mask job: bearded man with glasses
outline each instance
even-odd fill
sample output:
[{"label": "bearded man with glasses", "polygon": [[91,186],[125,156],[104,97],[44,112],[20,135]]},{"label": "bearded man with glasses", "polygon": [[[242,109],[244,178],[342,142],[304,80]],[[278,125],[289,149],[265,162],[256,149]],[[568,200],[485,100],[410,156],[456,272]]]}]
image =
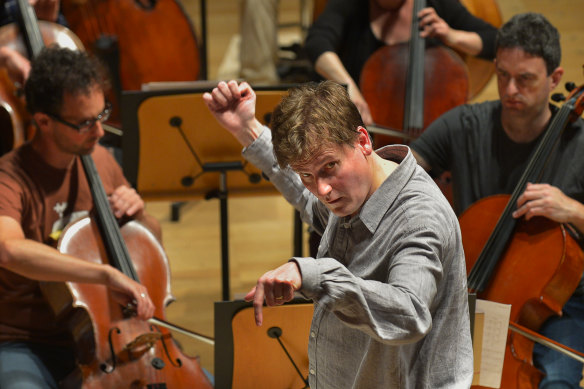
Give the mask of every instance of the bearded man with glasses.
[{"label": "bearded man with glasses", "polygon": [[108,265],[88,262],[59,252],[52,247],[67,223],[93,208],[92,198],[81,164],[80,155],[92,154],[116,218],[129,217],[144,223],[160,240],[160,227],[157,221],[145,212],[144,202],[123,176],[121,169],[109,152],[97,143],[104,134],[102,123],[110,116],[111,106],[104,97],[107,81],[99,64],[85,53],[59,48],[47,48],[35,60],[25,86],[26,103],[37,127],[36,132],[32,140],[0,158],[0,385],[2,389],[18,388],[57,388],[59,382],[75,368],[72,339],[67,331],[67,324],[56,319],[39,288],[39,281],[73,282],[102,284],[108,287],[117,302],[125,306],[129,303],[135,304],[137,317],[147,319],[153,316],[154,307],[145,287]]}]

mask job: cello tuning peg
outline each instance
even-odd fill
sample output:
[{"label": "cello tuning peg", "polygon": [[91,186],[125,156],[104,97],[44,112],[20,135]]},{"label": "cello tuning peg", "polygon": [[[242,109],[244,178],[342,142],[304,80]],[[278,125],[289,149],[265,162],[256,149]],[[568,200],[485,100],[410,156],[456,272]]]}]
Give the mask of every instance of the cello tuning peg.
[{"label": "cello tuning peg", "polygon": [[576,84],[573,82],[567,82],[565,85],[566,90],[570,92],[574,89],[576,88]]},{"label": "cello tuning peg", "polygon": [[561,93],[554,93],[553,95],[552,93],[551,99],[555,102],[560,102],[566,100],[566,97]]}]

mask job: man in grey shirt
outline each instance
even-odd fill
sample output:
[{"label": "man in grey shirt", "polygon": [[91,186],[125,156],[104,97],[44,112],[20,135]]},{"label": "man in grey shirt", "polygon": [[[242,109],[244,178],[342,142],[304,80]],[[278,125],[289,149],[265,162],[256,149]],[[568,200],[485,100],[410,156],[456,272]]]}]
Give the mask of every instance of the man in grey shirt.
[{"label": "man in grey shirt", "polygon": [[221,83],[212,92],[204,95],[205,102],[220,124],[235,136],[244,147],[243,156],[262,170],[291,204],[300,211],[303,220],[323,234],[317,258],[293,258],[282,266],[263,275],[245,299],[254,301],[256,324],[262,325],[262,304],[277,305],[292,299],[296,290],[314,301],[314,312],[309,341],[309,380],[312,389],[333,388],[469,388],[473,375],[472,350],[468,309],[465,263],[458,222],[449,204],[406,146],[388,146],[375,152],[357,109],[343,87],[330,81],[293,89],[274,111],[270,131],[255,119],[255,95],[249,84]]}]

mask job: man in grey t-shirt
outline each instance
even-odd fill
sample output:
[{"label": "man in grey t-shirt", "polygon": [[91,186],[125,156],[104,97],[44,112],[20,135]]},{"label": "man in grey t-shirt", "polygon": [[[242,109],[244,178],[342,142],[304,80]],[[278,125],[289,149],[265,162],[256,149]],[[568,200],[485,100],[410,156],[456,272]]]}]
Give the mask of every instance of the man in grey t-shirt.
[{"label": "man in grey t-shirt", "polygon": [[[496,69],[500,100],[457,107],[436,120],[410,147],[421,166],[430,171],[450,170],[452,174],[454,208],[459,215],[477,201],[491,195],[512,193],[529,163],[530,157],[555,116],[557,109],[548,103],[549,94],[561,81],[563,70],[560,66],[561,55],[559,33],[541,14],[528,13],[515,16],[502,26],[497,36]],[[528,221],[538,215],[568,226],[577,238],[584,230],[584,152],[584,121],[580,118],[566,126],[546,161],[546,165],[537,183],[528,183],[519,196],[513,218],[523,218]],[[540,329],[540,333],[579,351],[584,351],[584,282],[580,281],[580,286],[564,306],[562,316],[549,319]],[[536,344],[534,350],[534,363],[546,374],[539,387],[578,387],[582,377],[583,364],[558,352]],[[550,258],[533,258],[533,266],[537,266],[537,260],[546,261]]]}]

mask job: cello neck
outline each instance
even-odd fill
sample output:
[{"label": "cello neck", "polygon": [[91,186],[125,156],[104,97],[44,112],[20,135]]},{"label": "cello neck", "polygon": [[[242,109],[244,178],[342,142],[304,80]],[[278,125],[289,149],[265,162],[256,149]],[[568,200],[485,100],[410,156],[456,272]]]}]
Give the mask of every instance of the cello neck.
[{"label": "cello neck", "polygon": [[404,112],[404,132],[417,136],[423,128],[424,124],[424,67],[425,39],[420,36],[418,14],[426,5],[426,0],[414,0],[412,16],[411,34],[409,44],[409,58],[406,85],[406,96]]},{"label": "cello neck", "polygon": [[538,145],[531,155],[527,166],[512,194],[502,214],[470,273],[468,279],[469,290],[480,292],[485,289],[513,233],[516,221],[512,214],[516,208],[516,204],[519,197],[524,191],[528,182],[539,182],[544,169],[558,142],[568,122],[574,118],[574,111],[581,111],[583,89],[581,87],[573,93],[556,114],[545,132]]},{"label": "cello neck", "polygon": [[84,155],[80,157],[90,188],[94,202],[96,217],[103,242],[107,252],[110,264],[134,280],[139,282],[137,273],[133,265],[116,219],[111,210],[108,199],[91,155]]},{"label": "cello neck", "polygon": [[33,8],[27,0],[17,0],[19,12],[19,24],[27,49],[30,58],[36,57],[44,47],[44,43],[38,24],[36,14]]}]

